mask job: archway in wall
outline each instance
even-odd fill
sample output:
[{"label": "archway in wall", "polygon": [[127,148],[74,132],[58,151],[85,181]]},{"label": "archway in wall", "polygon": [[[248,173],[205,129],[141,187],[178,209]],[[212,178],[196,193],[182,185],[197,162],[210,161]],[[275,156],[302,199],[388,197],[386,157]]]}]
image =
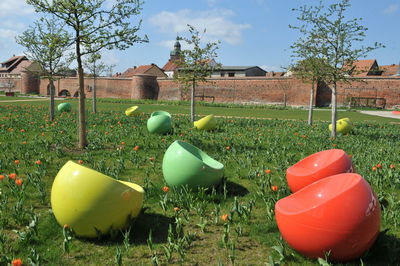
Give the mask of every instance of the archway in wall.
[{"label": "archway in wall", "polygon": [[76,91],[73,96],[74,97],[78,97],[79,95],[79,91]]},{"label": "archway in wall", "polygon": [[62,90],[61,92],[60,90],[59,96],[67,97],[71,96],[70,92],[67,90]]},{"label": "archway in wall", "polygon": [[330,105],[331,104],[332,92],[330,88],[325,82],[321,81],[317,83],[317,87],[315,99],[316,99],[315,104],[316,107],[326,107]]}]

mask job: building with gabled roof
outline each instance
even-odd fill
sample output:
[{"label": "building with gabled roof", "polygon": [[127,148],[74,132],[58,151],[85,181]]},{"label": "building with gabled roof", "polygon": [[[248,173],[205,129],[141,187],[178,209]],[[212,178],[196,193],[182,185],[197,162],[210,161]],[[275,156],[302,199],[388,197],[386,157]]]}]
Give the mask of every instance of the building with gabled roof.
[{"label": "building with gabled roof", "polygon": [[376,60],[374,59],[367,59],[365,60],[358,60],[353,62],[350,72],[350,75],[354,77],[359,77],[374,76],[381,75],[382,71],[380,70]]},{"label": "building with gabled roof", "polygon": [[257,66],[223,66],[214,71],[214,72],[211,76],[212,78],[225,77],[258,77],[263,76],[265,77],[267,72],[259,67]]},{"label": "building with gabled roof", "polygon": [[161,68],[160,68],[155,64],[152,64],[148,65],[134,66],[133,68],[129,68],[118,77],[120,77],[129,78],[135,75],[145,74],[146,75],[152,75],[158,77],[167,77],[167,76]]},{"label": "building with gabled roof", "polygon": [[400,76],[400,65],[393,64],[391,65],[387,65],[381,66],[379,67],[382,72],[382,76],[387,76],[385,77],[392,76]]},{"label": "building with gabled roof", "polygon": [[30,68],[34,63],[34,62],[29,60],[26,56],[15,56],[15,55],[9,59],[5,61],[0,63],[1,64],[0,71],[0,77],[5,77],[3,78],[12,77],[17,78],[21,77],[21,73]]}]

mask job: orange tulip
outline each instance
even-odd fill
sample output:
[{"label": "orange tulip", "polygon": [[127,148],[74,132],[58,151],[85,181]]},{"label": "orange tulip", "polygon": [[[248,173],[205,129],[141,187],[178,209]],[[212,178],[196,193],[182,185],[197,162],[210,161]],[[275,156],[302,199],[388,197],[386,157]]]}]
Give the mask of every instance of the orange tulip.
[{"label": "orange tulip", "polygon": [[14,173],[12,173],[8,175],[9,178],[13,180],[15,180],[15,179],[17,175]]},{"label": "orange tulip", "polygon": [[229,219],[229,214],[224,214],[220,216],[221,220],[226,221]]},{"label": "orange tulip", "polygon": [[274,185],[275,186],[271,186],[272,191],[276,192],[276,190],[277,192],[279,188],[277,187],[279,186]]},{"label": "orange tulip", "polygon": [[19,259],[14,259],[12,262],[12,266],[21,266],[22,264],[22,260],[18,258]]},{"label": "orange tulip", "polygon": [[2,181],[3,180],[5,176],[4,175],[0,175],[0,181]]},{"label": "orange tulip", "polygon": [[132,149],[135,151],[139,150],[139,146],[137,145]]},{"label": "orange tulip", "polygon": [[230,146],[226,146],[226,150],[230,151],[229,150],[232,148]]},{"label": "orange tulip", "polygon": [[83,160],[78,160],[78,163],[82,165],[84,162]]},{"label": "orange tulip", "polygon": [[390,169],[395,169],[395,164],[390,164]]},{"label": "orange tulip", "polygon": [[166,193],[170,191],[168,190],[170,190],[168,186],[165,186],[161,189]]},{"label": "orange tulip", "polygon": [[15,184],[18,186],[21,186],[23,182],[23,180],[19,178],[15,180]]},{"label": "orange tulip", "polygon": [[376,171],[377,169],[378,168],[374,166],[373,168],[372,166],[372,171]]},{"label": "orange tulip", "polygon": [[35,163],[38,165],[41,165],[41,161],[39,160],[38,159]]},{"label": "orange tulip", "polygon": [[19,160],[15,160],[14,162],[17,166],[20,162]]},{"label": "orange tulip", "polygon": [[271,172],[270,168],[269,170],[268,168],[266,171],[265,169],[265,174],[270,174]]}]

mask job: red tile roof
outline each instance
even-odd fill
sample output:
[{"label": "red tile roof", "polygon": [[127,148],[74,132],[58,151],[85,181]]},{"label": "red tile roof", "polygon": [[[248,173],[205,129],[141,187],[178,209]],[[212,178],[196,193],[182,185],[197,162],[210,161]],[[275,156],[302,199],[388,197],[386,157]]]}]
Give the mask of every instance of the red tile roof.
[{"label": "red tile roof", "polygon": [[134,75],[140,74],[144,74],[154,66],[155,65],[143,65],[136,67],[132,68],[128,68],[125,72],[122,73],[121,77],[132,77]]},{"label": "red tile roof", "polygon": [[162,69],[165,71],[172,71],[176,70],[177,66],[178,67],[176,63],[174,63],[174,61],[169,60],[164,66]]},{"label": "red tile roof", "polygon": [[384,72],[382,72],[382,76],[391,76],[396,75],[398,71],[400,66],[395,64],[391,64],[393,65],[386,65],[378,67]]},{"label": "red tile roof", "polygon": [[353,70],[352,72],[354,73],[353,76],[358,77],[362,77],[367,76],[370,71],[373,70],[373,66],[376,64],[377,67],[377,63],[375,59],[368,59],[366,60],[362,60],[354,61],[353,64]]}]

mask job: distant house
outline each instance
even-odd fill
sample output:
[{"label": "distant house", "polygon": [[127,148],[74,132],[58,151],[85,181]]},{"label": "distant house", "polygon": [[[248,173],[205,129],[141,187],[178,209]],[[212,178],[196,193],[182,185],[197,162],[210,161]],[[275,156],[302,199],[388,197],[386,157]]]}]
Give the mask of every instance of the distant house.
[{"label": "distant house", "polygon": [[354,61],[352,66],[349,72],[351,76],[356,77],[376,76],[382,74],[382,71],[380,70],[376,60],[374,59],[369,59],[367,60],[360,60]]},{"label": "distant house", "polygon": [[170,52],[170,58],[166,64],[162,68],[164,72],[167,76],[169,78],[173,78],[174,76],[175,71],[177,70],[178,66],[176,62],[181,59],[181,45],[177,39],[174,45],[174,49]]},{"label": "distant house", "polygon": [[284,76],[286,72],[278,72],[270,71],[272,72],[268,72],[266,75],[266,77],[282,77]]},{"label": "distant house", "polygon": [[29,59],[25,56],[14,56],[9,59],[8,60],[1,63],[0,72],[0,77],[7,78],[17,78],[21,77],[21,73],[27,69],[31,68],[33,65],[37,65],[32,61],[28,60]]},{"label": "distant house", "polygon": [[131,68],[128,69],[120,75],[118,76],[120,77],[124,77],[129,78],[135,75],[143,74],[156,76],[159,77],[167,77],[167,76],[162,69],[160,69],[157,65],[153,64],[149,65],[134,66],[133,68]]},{"label": "distant house", "polygon": [[400,65],[393,64],[391,65],[387,65],[381,66],[379,67],[382,72],[382,76],[387,76],[385,77],[392,76],[400,76]]},{"label": "distant house", "polygon": [[254,77],[261,76],[265,77],[267,72],[259,67],[257,66],[223,66],[220,68],[211,75],[212,78],[225,77]]}]

